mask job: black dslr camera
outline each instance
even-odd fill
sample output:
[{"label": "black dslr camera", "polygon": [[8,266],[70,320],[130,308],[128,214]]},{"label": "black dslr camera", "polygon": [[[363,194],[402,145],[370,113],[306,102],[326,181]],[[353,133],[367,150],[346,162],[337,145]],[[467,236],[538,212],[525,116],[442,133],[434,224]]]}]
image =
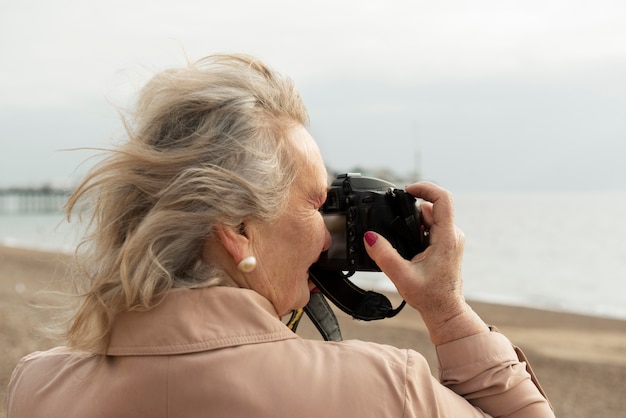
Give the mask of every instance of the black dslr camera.
[{"label": "black dslr camera", "polygon": [[328,251],[324,252],[314,266],[317,271],[342,271],[345,277],[349,277],[356,271],[381,271],[375,262],[367,255],[363,242],[363,234],[370,230],[383,235],[405,259],[410,259],[415,255],[425,250],[428,245],[428,233],[421,221],[420,213],[415,198],[403,190],[396,188],[392,183],[372,177],[364,177],[359,174],[340,174],[333,182],[328,192],[326,201],[320,210],[332,238],[332,244]]},{"label": "black dslr camera", "polygon": [[422,222],[418,205],[414,197],[390,183],[376,178],[363,177],[359,174],[340,174],[333,182],[328,192],[326,201],[320,210],[332,238],[331,247],[321,255],[318,261],[310,267],[309,276],[323,296],[318,293],[312,293],[310,302],[304,309],[326,340],[340,340],[341,336],[336,318],[326,303],[324,297],[330,299],[336,306],[356,319],[369,321],[393,317],[405,306],[404,300],[398,308],[393,308],[388,298],[383,294],[360,288],[348,279],[357,271],[381,271],[367,253],[363,241],[363,235],[368,231],[374,231],[385,237],[405,259],[409,259],[426,249],[429,243],[429,234]]}]

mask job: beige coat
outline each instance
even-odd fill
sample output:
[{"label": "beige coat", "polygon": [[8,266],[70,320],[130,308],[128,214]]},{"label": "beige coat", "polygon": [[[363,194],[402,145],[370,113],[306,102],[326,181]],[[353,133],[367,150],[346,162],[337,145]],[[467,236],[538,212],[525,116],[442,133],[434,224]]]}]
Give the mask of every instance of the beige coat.
[{"label": "beige coat", "polygon": [[473,336],[437,347],[444,386],[432,377],[425,359],[417,352],[362,341],[329,342],[305,340],[294,334],[282,323],[270,303],[253,291],[223,287],[194,290],[175,290],[156,308],[148,312],[130,312],[120,315],[115,324],[107,356],[82,357],[64,348],[31,354],[19,363],[9,384],[8,418],[163,417],[299,417],[484,417],[482,410],[494,416],[521,417],[553,416],[547,402],[535,385],[507,339],[497,332]]}]

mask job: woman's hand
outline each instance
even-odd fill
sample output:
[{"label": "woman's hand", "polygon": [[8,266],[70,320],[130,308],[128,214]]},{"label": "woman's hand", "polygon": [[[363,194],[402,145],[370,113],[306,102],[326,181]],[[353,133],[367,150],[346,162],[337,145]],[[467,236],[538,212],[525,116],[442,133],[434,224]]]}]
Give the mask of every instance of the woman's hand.
[{"label": "woman's hand", "polygon": [[441,344],[481,332],[489,332],[488,327],[471,309],[466,303],[463,295],[461,270],[464,244],[464,234],[454,225],[453,200],[451,194],[445,190],[431,183],[419,182],[406,187],[406,191],[412,195],[425,201],[421,206],[422,221],[430,233],[430,244],[425,251],[417,255],[410,261],[401,257],[385,238],[372,232],[365,233],[366,248],[370,256],[395,285],[399,293],[410,306],[419,311],[430,332],[431,339],[434,344]]}]

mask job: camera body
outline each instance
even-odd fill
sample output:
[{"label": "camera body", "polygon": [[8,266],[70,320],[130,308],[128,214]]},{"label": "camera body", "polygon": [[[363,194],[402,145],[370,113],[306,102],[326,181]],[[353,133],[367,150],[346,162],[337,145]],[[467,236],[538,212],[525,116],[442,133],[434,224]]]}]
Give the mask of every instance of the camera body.
[{"label": "camera body", "polygon": [[425,250],[428,245],[428,234],[421,220],[419,209],[415,198],[403,190],[397,188],[391,183],[380,179],[362,176],[356,173],[339,174],[329,189],[326,202],[320,210],[332,238],[331,247],[321,255],[319,260],[314,266],[319,270],[342,271],[348,278],[356,271],[380,271],[380,269],[367,253],[363,241],[363,234],[368,231],[374,231],[385,237],[404,258],[408,259]]}]

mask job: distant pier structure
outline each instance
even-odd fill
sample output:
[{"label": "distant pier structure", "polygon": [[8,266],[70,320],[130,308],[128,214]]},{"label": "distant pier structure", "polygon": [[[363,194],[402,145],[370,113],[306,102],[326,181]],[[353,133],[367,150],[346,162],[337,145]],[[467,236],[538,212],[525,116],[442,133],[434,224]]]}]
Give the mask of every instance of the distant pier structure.
[{"label": "distant pier structure", "polygon": [[58,188],[46,185],[38,187],[18,187],[0,188],[0,214],[29,213],[52,213],[61,211],[62,207],[69,197],[72,191],[68,189]]}]

